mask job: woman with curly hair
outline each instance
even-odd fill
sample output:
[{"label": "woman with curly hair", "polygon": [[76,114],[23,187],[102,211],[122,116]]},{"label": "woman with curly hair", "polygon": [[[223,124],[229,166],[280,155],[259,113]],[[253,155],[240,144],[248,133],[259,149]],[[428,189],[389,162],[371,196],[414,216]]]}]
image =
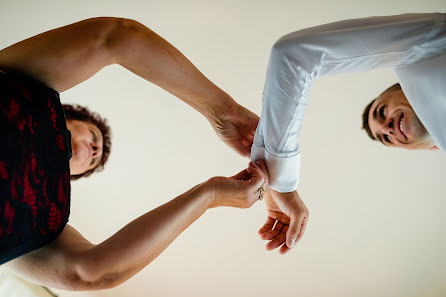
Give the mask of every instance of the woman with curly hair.
[{"label": "woman with curly hair", "polygon": [[152,31],[136,21],[116,18],[94,18],[46,32],[8,47],[0,52],[0,136],[2,140],[0,151],[0,263],[21,277],[46,286],[75,290],[93,290],[113,287],[125,281],[151,262],[184,230],[208,209],[220,206],[249,207],[263,195],[261,188],[267,184],[266,170],[262,162],[257,165],[251,163],[247,169],[230,178],[215,177],[199,184],[180,196],[134,220],[108,239],[97,245],[90,242],[71,226],[67,225],[70,201],[70,180],[89,175],[104,166],[110,151],[110,133],[107,125],[100,117],[84,108],[76,106],[61,106],[58,93],[69,89],[86,80],[107,65],[118,64],[175,95],[205,116],[221,139],[243,156],[249,156],[253,137],[259,118],[238,104],[228,95],[210,81],[185,57],[174,47]]},{"label": "woman with curly hair", "polygon": [[[107,123],[106,119],[102,118],[99,114],[90,110],[86,107],[78,105],[62,104],[67,125],[67,129],[71,132],[72,138],[71,136],[72,149],[74,152],[70,160],[71,180],[76,180],[82,177],[88,177],[94,172],[102,171],[111,151],[111,130]],[[83,162],[80,142],[73,138],[73,133],[82,140],[88,143],[91,137],[92,146],[91,144],[91,160],[86,160],[84,166],[81,165]],[[84,167],[88,170],[86,172]]]}]

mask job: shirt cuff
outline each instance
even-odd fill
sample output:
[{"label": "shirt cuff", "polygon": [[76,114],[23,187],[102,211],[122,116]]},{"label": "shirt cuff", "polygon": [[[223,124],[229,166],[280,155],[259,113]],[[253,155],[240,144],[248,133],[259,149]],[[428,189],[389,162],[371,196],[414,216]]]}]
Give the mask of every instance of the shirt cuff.
[{"label": "shirt cuff", "polygon": [[296,190],[299,178],[300,160],[301,153],[299,151],[297,154],[290,157],[280,157],[273,155],[267,151],[264,147],[252,147],[251,152],[251,161],[254,162],[259,160],[263,160],[265,161],[268,172],[269,185],[272,189],[281,193],[291,192]]}]

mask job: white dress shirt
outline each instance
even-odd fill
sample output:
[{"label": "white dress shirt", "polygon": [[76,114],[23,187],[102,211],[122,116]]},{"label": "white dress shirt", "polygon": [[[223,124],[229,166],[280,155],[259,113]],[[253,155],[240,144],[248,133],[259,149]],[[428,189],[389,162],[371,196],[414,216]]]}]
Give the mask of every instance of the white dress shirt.
[{"label": "white dress shirt", "polygon": [[298,184],[301,153],[299,149],[298,138],[312,83],[318,76],[367,71],[376,68],[390,68],[396,73],[406,97],[417,115],[440,149],[446,152],[446,14],[435,14],[414,14],[347,20],[310,28],[294,32],[279,39],[273,46],[268,67],[264,92],[262,113],[256,132],[251,153],[251,161],[265,160],[268,168],[270,187],[280,192],[294,191]]}]

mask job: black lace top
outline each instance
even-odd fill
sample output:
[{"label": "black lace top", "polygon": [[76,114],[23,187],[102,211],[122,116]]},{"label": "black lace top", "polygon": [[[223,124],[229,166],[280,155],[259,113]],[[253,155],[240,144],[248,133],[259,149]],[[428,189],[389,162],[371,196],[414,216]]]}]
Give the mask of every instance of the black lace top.
[{"label": "black lace top", "polygon": [[70,134],[66,127],[66,123],[58,93],[39,82],[29,77],[10,70],[0,69],[0,251],[0,264],[46,245],[59,235],[68,221],[70,201],[70,181],[69,160],[71,156],[71,139]]}]

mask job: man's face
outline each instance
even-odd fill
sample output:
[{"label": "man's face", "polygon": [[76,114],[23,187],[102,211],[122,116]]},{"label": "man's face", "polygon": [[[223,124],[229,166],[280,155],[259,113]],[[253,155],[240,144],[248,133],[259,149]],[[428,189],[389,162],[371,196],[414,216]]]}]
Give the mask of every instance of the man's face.
[{"label": "man's face", "polygon": [[102,157],[103,139],[102,134],[98,127],[91,123],[77,120],[67,120],[67,127],[71,134],[72,153],[73,153],[72,157],[70,160],[70,170],[72,175],[78,175],[96,167],[99,163]]},{"label": "man's face", "polygon": [[370,129],[374,137],[385,145],[410,149],[428,149],[435,148],[435,143],[421,122],[416,115],[406,98],[402,90],[386,92],[376,99],[372,105],[369,112],[368,118]]}]

